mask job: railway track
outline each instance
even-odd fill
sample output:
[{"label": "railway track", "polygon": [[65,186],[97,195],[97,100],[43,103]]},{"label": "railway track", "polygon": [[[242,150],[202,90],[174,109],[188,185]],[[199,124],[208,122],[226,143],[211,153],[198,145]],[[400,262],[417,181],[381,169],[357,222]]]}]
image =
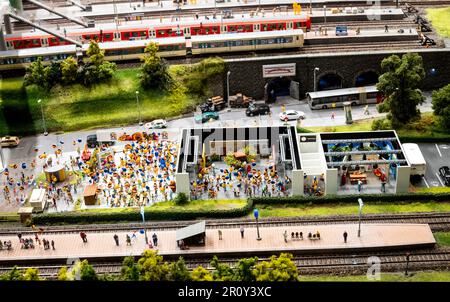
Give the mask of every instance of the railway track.
[{"label": "railway track", "polygon": [[[375,256],[379,259],[380,267],[382,272],[397,271],[402,270],[406,263],[406,252],[398,251],[389,253],[383,252],[366,252],[355,255],[350,253],[342,254],[333,254],[294,256],[293,260],[299,271],[299,275],[316,274],[364,274],[368,269],[370,265],[368,262],[369,258]],[[409,268],[412,270],[448,269],[450,266],[450,249],[447,248],[443,249],[421,250],[410,253]],[[98,274],[111,274],[115,275],[119,274],[123,263],[115,261],[116,262],[105,262],[91,263]],[[32,265],[28,266],[18,266],[19,269],[26,269],[30,267],[37,268],[41,277],[51,279],[55,279],[59,270],[64,266],[62,265]],[[201,266],[209,270],[214,270],[210,263],[210,258],[202,259],[185,259],[186,266],[190,271],[199,266]],[[219,259],[221,263],[234,267],[240,259],[234,257],[230,258]],[[14,267],[8,266],[0,266],[0,275],[9,271]],[[269,257],[259,257],[257,261],[268,261]]]},{"label": "railway track", "polygon": [[[368,214],[363,216],[363,223],[408,223],[429,224],[433,231],[450,230],[450,211],[445,213],[383,214]],[[279,226],[317,225],[324,224],[344,224],[357,223],[359,219],[357,215],[346,215],[347,216],[301,217],[292,217],[260,218],[259,223],[260,227]],[[88,233],[103,232],[111,232],[143,229],[142,223],[124,223],[120,224],[72,225],[44,227],[44,234],[48,235],[55,234],[63,234],[78,233],[83,230]],[[256,227],[255,221],[250,218],[239,219],[219,219],[206,221],[206,229],[213,229],[238,228],[241,226],[248,227]],[[146,228],[156,231],[173,230],[192,224],[192,221],[177,221],[173,222],[150,222],[146,223]],[[35,234],[33,230],[24,227],[14,228],[9,227],[8,229],[0,229],[0,236],[12,235],[19,232],[26,236],[30,234]]]}]

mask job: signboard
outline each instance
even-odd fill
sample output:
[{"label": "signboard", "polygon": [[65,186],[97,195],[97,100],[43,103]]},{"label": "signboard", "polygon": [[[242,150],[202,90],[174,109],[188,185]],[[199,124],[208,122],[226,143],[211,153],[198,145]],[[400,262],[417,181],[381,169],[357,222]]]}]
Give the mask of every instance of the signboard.
[{"label": "signboard", "polygon": [[288,76],[295,76],[296,74],[296,63],[291,63],[287,64],[283,64],[267,65],[263,65],[263,78],[277,77]]}]

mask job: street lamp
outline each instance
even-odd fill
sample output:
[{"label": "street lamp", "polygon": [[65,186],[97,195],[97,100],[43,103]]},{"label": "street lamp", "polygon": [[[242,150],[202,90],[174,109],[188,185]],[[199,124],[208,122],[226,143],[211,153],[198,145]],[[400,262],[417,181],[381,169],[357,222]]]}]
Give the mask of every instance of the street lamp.
[{"label": "street lamp", "polygon": [[259,216],[259,212],[258,209],[254,209],[254,212],[253,213],[256,220],[257,232],[257,239],[259,242],[262,238],[260,237],[259,228],[258,220]]},{"label": "street lamp", "polygon": [[360,237],[361,231],[361,223],[362,209],[364,204],[363,203],[362,199],[360,198],[358,198],[359,208],[359,222],[358,233],[358,237]]},{"label": "street lamp", "polygon": [[139,125],[142,126],[143,124],[141,116],[141,113],[139,99],[139,91],[134,92],[136,93],[136,97],[137,105],[138,115]]},{"label": "street lamp", "polygon": [[321,70],[317,67],[315,67],[314,70],[314,93],[317,89],[317,84],[316,73],[320,71]]},{"label": "street lamp", "polygon": [[324,24],[326,24],[326,5],[323,6],[324,12]]},{"label": "street lamp", "polygon": [[141,213],[143,223],[145,238],[145,243],[148,244],[148,239],[146,230],[145,221],[145,213],[144,206],[141,206],[140,211],[140,215]]},{"label": "street lamp", "polygon": [[228,111],[231,111],[229,96],[230,96],[229,87],[229,79],[231,72],[232,71],[228,71],[227,74],[227,97]]},{"label": "street lamp", "polygon": [[42,103],[41,99],[40,98],[37,102],[39,105],[40,103],[41,112],[42,116],[43,128],[44,132],[44,136],[47,136],[48,134],[46,127],[46,124],[44,114]]}]

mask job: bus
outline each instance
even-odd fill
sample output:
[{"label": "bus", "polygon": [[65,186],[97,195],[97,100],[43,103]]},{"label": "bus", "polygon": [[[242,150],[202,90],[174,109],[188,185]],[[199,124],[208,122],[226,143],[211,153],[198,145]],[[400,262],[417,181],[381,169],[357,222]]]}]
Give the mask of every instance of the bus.
[{"label": "bus", "polygon": [[343,106],[344,102],[350,102],[351,106],[370,104],[377,104],[383,101],[382,95],[376,88],[376,86],[366,86],[364,87],[359,87],[340,89],[312,92],[307,93],[307,101],[311,109],[323,109],[339,107]]},{"label": "bus", "polygon": [[405,143],[401,145],[404,152],[404,154],[407,160],[410,165],[411,169],[410,175],[413,176],[424,176],[426,172],[427,165],[424,157],[418,145],[413,143]]}]

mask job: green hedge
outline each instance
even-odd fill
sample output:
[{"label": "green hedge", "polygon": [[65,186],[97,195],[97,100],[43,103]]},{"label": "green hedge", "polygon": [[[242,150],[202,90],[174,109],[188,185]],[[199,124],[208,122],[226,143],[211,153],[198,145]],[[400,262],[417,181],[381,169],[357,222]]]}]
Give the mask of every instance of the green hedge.
[{"label": "green hedge", "polygon": [[[121,212],[104,211],[98,212],[91,211],[79,212],[47,213],[33,215],[33,223],[38,225],[55,224],[101,223],[112,222],[141,221],[141,217],[139,209]],[[241,208],[226,210],[200,210],[190,211],[184,210],[170,211],[151,211],[147,210],[145,213],[145,219],[149,221],[154,220],[189,220],[201,218],[232,218],[246,216],[253,207],[252,201],[248,200],[245,206]]]},{"label": "green hedge", "polygon": [[450,201],[450,193],[407,193],[403,194],[365,194],[360,196],[358,195],[334,195],[318,197],[312,196],[295,196],[283,198],[271,197],[257,197],[251,199],[254,205],[261,204],[305,204],[309,203],[320,204],[343,203],[356,203],[358,198],[362,198],[364,202],[376,201],[379,202],[389,202],[412,201]]},{"label": "green hedge", "polygon": [[[246,205],[241,208],[226,210],[197,210],[193,211],[181,210],[162,211],[148,210],[144,213],[147,221],[158,220],[166,220],[170,221],[179,220],[190,220],[202,218],[216,219],[221,218],[234,218],[246,216],[252,209],[253,205],[264,204],[270,205],[273,204],[325,204],[348,203],[356,203],[358,198],[362,198],[364,202],[406,202],[429,201],[450,201],[450,193],[407,193],[403,194],[381,194],[347,195],[340,195],[317,197],[294,196],[285,198],[271,197],[259,197],[248,199]],[[107,210],[98,212],[93,211],[77,212],[50,213],[38,214],[33,216],[33,223],[38,225],[57,224],[79,224],[136,221],[140,221],[141,217],[138,209],[128,211],[116,212]]]}]

